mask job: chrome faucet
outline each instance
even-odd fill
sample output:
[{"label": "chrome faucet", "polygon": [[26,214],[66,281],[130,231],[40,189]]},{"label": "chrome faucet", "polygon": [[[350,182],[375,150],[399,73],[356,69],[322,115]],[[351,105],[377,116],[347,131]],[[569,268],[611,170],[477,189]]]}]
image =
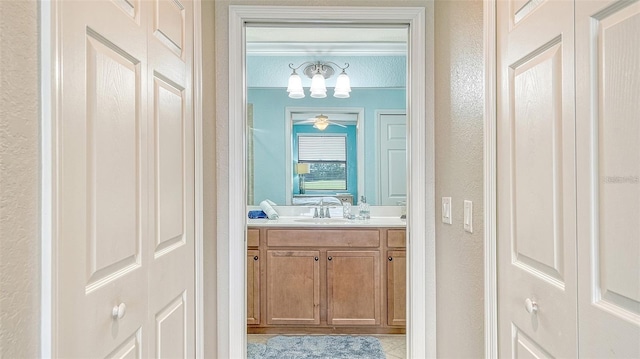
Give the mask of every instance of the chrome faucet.
[{"label": "chrome faucet", "polygon": [[321,198],[320,203],[320,207],[315,207],[314,209],[314,213],[313,218],[331,218],[330,215],[329,207],[325,207],[323,203],[323,201]]}]

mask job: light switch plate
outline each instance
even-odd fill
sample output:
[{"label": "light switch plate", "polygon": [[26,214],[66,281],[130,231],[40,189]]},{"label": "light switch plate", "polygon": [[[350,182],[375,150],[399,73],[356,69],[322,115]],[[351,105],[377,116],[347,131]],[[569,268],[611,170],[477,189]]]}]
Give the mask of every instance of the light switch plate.
[{"label": "light switch plate", "polygon": [[473,233],[473,224],[472,226],[473,218],[473,206],[472,201],[466,200],[464,200],[464,218],[463,220],[465,232],[466,231],[470,233]]},{"label": "light switch plate", "polygon": [[451,212],[452,214],[451,207],[451,197],[442,197],[442,222],[448,224],[452,224],[452,219]]}]

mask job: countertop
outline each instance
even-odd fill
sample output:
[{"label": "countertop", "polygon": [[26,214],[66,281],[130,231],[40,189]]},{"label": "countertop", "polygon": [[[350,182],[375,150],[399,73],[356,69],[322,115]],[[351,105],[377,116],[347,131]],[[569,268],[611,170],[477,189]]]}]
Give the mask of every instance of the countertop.
[{"label": "countertop", "polygon": [[311,227],[318,228],[337,227],[341,228],[360,227],[381,227],[402,228],[406,227],[406,220],[398,217],[372,217],[371,219],[363,220],[353,219],[355,220],[348,220],[340,218],[334,218],[326,219],[306,217],[301,216],[297,217],[285,217],[281,216],[278,220],[260,219],[247,219],[247,225],[251,227]]}]

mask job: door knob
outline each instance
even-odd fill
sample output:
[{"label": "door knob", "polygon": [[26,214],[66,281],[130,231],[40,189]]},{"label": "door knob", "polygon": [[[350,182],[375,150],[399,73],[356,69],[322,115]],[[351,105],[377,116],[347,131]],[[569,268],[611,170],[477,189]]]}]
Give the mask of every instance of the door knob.
[{"label": "door knob", "polygon": [[529,299],[531,298],[526,298],[525,303],[525,308],[528,313],[531,314],[537,313],[538,309],[538,305],[536,301]]},{"label": "door knob", "polygon": [[254,256],[253,260],[254,258],[254,261],[256,261],[260,258],[258,256]]},{"label": "door knob", "polygon": [[125,316],[126,312],[126,306],[124,303],[120,303],[120,304],[113,307],[112,311],[112,315],[113,319],[121,319]]}]

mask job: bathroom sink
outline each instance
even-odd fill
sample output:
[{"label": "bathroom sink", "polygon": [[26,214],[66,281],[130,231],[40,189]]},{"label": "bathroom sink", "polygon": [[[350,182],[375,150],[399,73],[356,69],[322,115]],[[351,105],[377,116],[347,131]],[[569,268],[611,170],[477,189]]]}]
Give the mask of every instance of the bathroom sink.
[{"label": "bathroom sink", "polygon": [[341,218],[301,218],[303,219],[298,219],[294,220],[294,221],[302,223],[317,224],[342,224],[347,223],[350,221],[349,220]]}]

